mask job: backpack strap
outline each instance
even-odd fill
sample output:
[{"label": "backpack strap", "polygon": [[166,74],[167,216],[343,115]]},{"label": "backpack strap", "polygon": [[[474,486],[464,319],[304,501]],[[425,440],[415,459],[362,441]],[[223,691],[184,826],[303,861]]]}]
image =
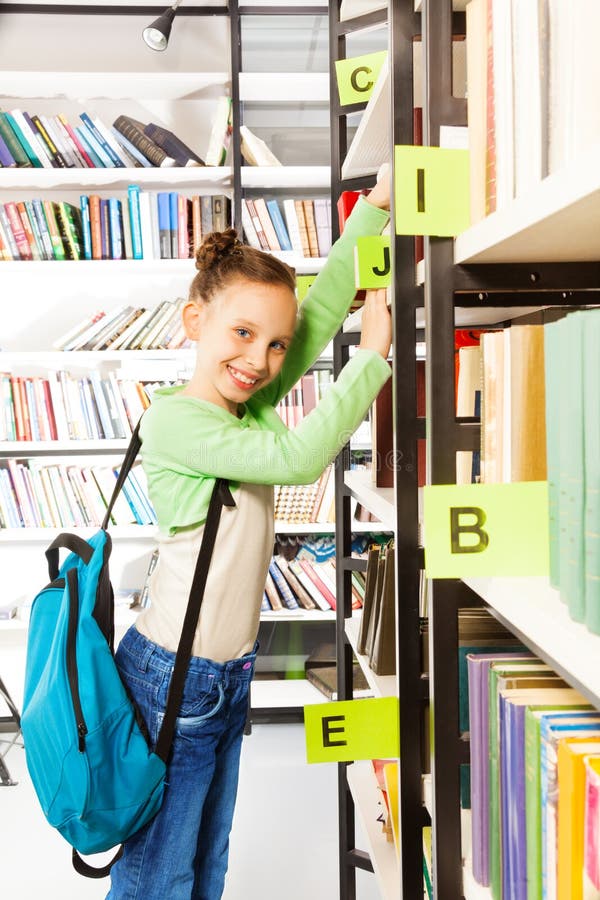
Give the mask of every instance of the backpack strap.
[{"label": "backpack strap", "polygon": [[75,848],[72,849],[72,864],[77,873],[85,877],[97,879],[107,877],[110,873],[112,867],[122,855],[123,851],[123,845],[121,845],[113,858],[102,867],[94,867],[87,863],[79,854]]},{"label": "backpack strap", "polygon": [[110,520],[113,507],[140,449],[142,443],[139,434],[141,417],[132,434],[118,477],[101,526],[102,530],[107,530]]},{"label": "backpack strap", "polygon": [[207,514],[204,531],[195,569],[187,608],[170,683],[164,718],[154,752],[166,763],[170,752],[175,724],[181,701],[195,634],[220,518],[223,505],[231,507],[236,505],[226,479],[217,479],[214,486]]}]

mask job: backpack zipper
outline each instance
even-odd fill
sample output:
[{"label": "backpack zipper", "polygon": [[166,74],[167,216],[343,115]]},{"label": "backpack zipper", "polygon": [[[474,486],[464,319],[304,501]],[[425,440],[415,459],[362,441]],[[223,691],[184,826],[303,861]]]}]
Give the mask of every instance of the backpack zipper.
[{"label": "backpack zipper", "polygon": [[69,611],[66,656],[67,674],[75,716],[78,739],[78,750],[83,753],[85,749],[85,737],[88,731],[83,714],[79,692],[76,652],[76,640],[79,612],[79,605],[77,571],[75,567],[67,571],[67,580],[69,591]]}]

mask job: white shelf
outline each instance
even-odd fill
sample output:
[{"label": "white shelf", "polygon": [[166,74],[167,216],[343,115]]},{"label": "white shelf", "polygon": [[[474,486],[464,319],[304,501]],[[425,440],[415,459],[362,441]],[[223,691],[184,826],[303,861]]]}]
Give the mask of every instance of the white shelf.
[{"label": "white shelf", "polygon": [[161,349],[153,350],[130,350],[120,351],[108,350],[86,351],[0,351],[0,365],[4,371],[13,366],[42,367],[94,367],[102,363],[122,363],[156,361],[167,362],[173,361],[184,364],[193,364],[197,354],[193,347],[188,349],[170,350]]},{"label": "white shelf", "polygon": [[242,166],[241,171],[241,182],[243,188],[258,188],[273,189],[288,188],[295,190],[306,188],[310,189],[325,188],[329,189],[330,185],[331,170],[329,166]]},{"label": "white shelf", "polygon": [[[335,523],[294,523],[275,521],[275,534],[333,534],[335,529]],[[350,528],[351,532],[356,534],[361,533],[378,533],[388,530],[377,522],[360,522],[352,521]]]},{"label": "white shelf", "polygon": [[370,470],[349,470],[344,473],[344,481],[353,496],[380,520],[381,524],[384,529],[394,530],[396,517],[394,502],[394,488],[377,488],[371,481],[372,476]]},{"label": "white shelf", "polygon": [[184,259],[98,260],[10,260],[0,262],[0,273],[7,275],[34,273],[44,279],[53,275],[63,278],[68,275],[69,279],[76,273],[83,280],[93,278],[95,274],[109,274],[113,276],[136,276],[140,274],[166,274],[193,277],[195,269],[194,259]]},{"label": "white shelf", "polygon": [[264,103],[284,102],[288,103],[299,102],[314,102],[329,103],[329,73],[308,73],[296,72],[274,73],[257,73],[241,72],[239,78],[240,101]]},{"label": "white shelf", "polygon": [[345,631],[354,653],[358,661],[370,687],[376,697],[390,697],[397,696],[398,692],[398,688],[396,675],[380,676],[376,675],[370,667],[369,662],[367,657],[357,653],[358,634],[360,627],[360,616],[345,620]]},{"label": "white shelf", "polygon": [[260,617],[261,621],[291,621],[314,622],[335,621],[336,616],[334,611],[310,610],[300,608],[296,610],[285,609],[274,611],[262,611]]},{"label": "white shelf", "polygon": [[[471,327],[492,325],[507,321],[536,312],[545,307],[497,307],[493,306],[467,307],[457,307],[455,309],[455,323],[457,327],[469,328]],[[362,326],[362,306],[348,316],[343,324],[343,332],[360,333]],[[425,314],[423,308],[416,308],[416,328],[425,328]]]},{"label": "white shelf", "polygon": [[600,253],[600,168],[598,164],[600,145],[596,145],[580,156],[574,165],[549,176],[506,207],[493,213],[461,234],[456,238],[454,256],[456,263],[564,262],[597,261]]},{"label": "white shelf", "polygon": [[592,634],[584,625],[574,622],[569,616],[566,604],[561,602],[558,591],[551,587],[547,578],[543,577],[501,578],[464,578],[465,583],[488,603],[514,634],[545,660],[596,706],[600,706],[600,636]]},{"label": "white shelf", "polygon": [[[44,543],[52,541],[56,536],[64,531],[75,533],[84,538],[88,537],[97,532],[100,526],[77,527],[73,526],[65,526],[60,528],[36,528],[32,527],[16,528],[8,528],[0,530],[0,544],[7,543]],[[135,540],[155,542],[158,534],[157,526],[128,525],[130,526],[109,526],[109,533],[114,540]]]},{"label": "white shelf", "polygon": [[340,21],[344,21],[373,12],[387,8],[387,2],[382,2],[382,0],[342,0],[340,7]]},{"label": "white shelf", "polygon": [[326,258],[307,257],[303,257],[292,251],[272,251],[272,255],[286,263],[296,270],[296,274],[310,274],[320,272],[326,262]]},{"label": "white shelf", "polygon": [[370,98],[342,165],[342,179],[345,179],[375,174],[383,163],[389,161],[390,125],[390,95],[389,64],[387,58],[381,69]]},{"label": "white shelf", "polygon": [[0,442],[0,458],[13,457],[27,457],[33,454],[38,455],[77,454],[78,452],[95,453],[123,452],[128,448],[129,439],[103,439],[101,440],[37,441],[6,441]]},{"label": "white shelf", "polygon": [[194,72],[186,73],[151,71],[146,72],[128,71],[117,72],[93,71],[3,71],[2,76],[0,96],[7,98],[45,98],[84,97],[88,99],[130,99],[134,97],[148,98],[159,100],[191,99],[214,87],[230,88],[230,75],[226,72]]},{"label": "white shelf", "polygon": [[0,186],[1,190],[40,191],[85,191],[85,188],[126,190],[129,185],[136,184],[151,190],[159,189],[180,190],[184,189],[198,193],[221,193],[232,188],[232,167],[189,166],[191,167],[90,168],[82,167],[50,169],[42,168],[8,168],[0,170]]},{"label": "white shelf", "polygon": [[401,893],[398,857],[393,842],[388,842],[382,830],[381,822],[376,821],[383,811],[383,802],[372,767],[371,761],[358,761],[348,766],[346,772],[348,783],[359,819],[368,844],[367,848],[373,867],[382,900],[397,900]]},{"label": "white shelf", "polygon": [[251,708],[280,707],[297,707],[328,702],[326,697],[306,679],[278,679],[270,680],[257,678],[252,681],[251,690]]}]

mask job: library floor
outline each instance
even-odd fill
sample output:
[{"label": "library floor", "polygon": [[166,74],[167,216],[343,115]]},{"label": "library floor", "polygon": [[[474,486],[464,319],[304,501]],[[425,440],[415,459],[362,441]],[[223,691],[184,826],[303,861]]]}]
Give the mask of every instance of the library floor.
[{"label": "library floor", "polygon": [[[230,867],[223,900],[335,900],[338,896],[337,869],[337,825],[336,766],[306,764],[303,726],[299,724],[255,725],[252,734],[244,739],[238,801],[231,839]],[[69,847],[60,836],[46,824],[38,807],[26,769],[23,750],[14,746],[7,755],[6,762],[12,777],[20,783],[15,787],[0,787],[1,842],[0,857],[1,897],[13,900],[32,900],[42,896],[47,900],[98,900],[106,896],[108,880],[92,881],[78,876],[71,868]],[[357,900],[378,900],[379,895],[373,874],[357,871]]]}]

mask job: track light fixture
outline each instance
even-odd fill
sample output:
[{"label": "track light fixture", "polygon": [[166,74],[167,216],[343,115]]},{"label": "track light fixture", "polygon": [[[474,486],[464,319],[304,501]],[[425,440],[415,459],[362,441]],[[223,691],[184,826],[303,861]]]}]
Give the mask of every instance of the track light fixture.
[{"label": "track light fixture", "polygon": [[175,0],[175,2],[168,8],[152,23],[143,30],[143,39],[150,48],[156,51],[164,51],[167,47],[173,21],[178,7],[183,0]]}]

